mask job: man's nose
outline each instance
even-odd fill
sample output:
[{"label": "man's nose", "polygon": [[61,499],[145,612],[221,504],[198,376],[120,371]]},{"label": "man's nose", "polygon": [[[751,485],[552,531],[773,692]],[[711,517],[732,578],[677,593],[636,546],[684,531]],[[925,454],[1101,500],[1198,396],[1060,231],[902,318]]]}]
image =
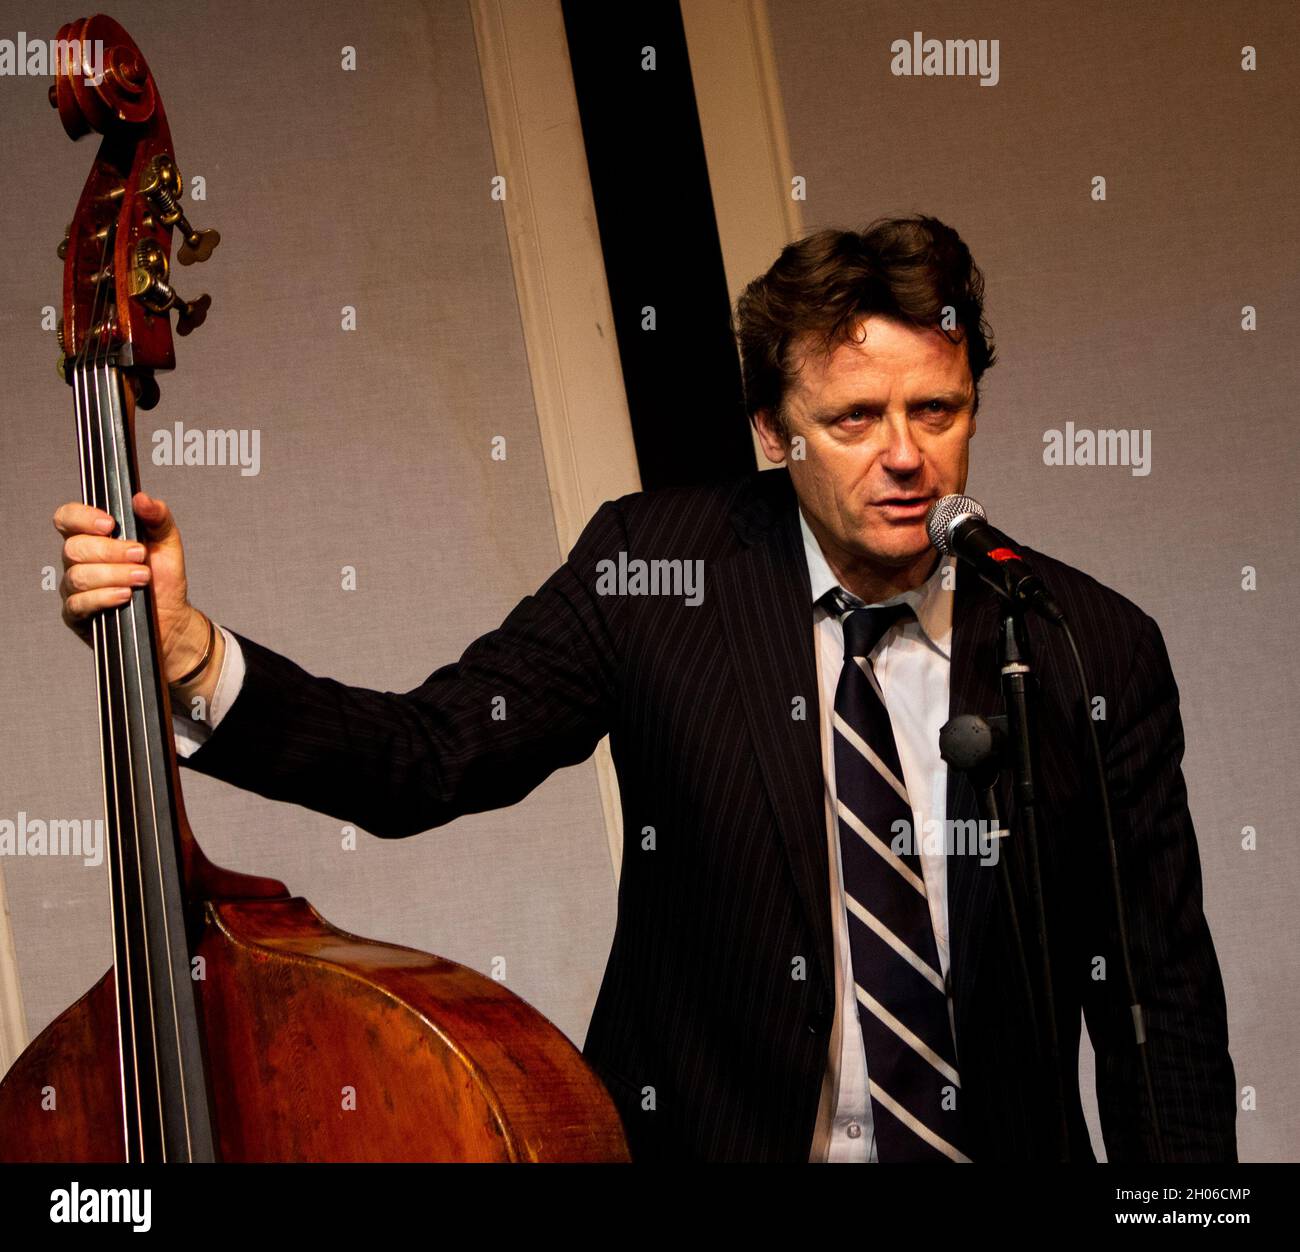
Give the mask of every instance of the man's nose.
[{"label": "man's nose", "polygon": [[881,459],[885,467],[892,472],[900,474],[913,473],[922,466],[923,458],[920,448],[914,438],[906,416],[891,416],[886,420],[887,444]]}]

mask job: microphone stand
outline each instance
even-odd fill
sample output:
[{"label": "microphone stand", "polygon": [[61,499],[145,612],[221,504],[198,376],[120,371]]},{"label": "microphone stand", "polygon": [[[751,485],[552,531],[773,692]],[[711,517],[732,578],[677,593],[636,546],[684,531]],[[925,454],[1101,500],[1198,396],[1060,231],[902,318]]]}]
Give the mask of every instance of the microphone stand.
[{"label": "microphone stand", "polygon": [[[977,714],[963,714],[950,719],[940,731],[941,756],[950,768],[965,773],[977,797],[982,818],[994,839],[1005,840],[1011,832],[1002,825],[995,785],[1004,767],[1008,720],[1005,714],[983,717]],[[999,848],[998,877],[1004,900],[1024,996],[1030,1018],[1032,1034],[1042,1045],[1035,995],[1027,958],[1009,857]]]},{"label": "microphone stand", "polygon": [[1058,1120],[1059,1152],[1062,1163],[1070,1159],[1064,1087],[1039,854],[1028,695],[1028,678],[1032,672],[1027,636],[1019,603],[1004,603],[999,637],[1002,686],[1011,759],[1014,802],[1020,818],[1026,857],[1027,880],[1040,954],[1048,1055],[1054,1079]]},{"label": "microphone stand", "polygon": [[[1090,711],[1087,676],[1078,644],[1060,607],[1018,553],[1014,541],[988,525],[982,506],[965,495],[948,495],[932,504],[926,519],[927,535],[940,553],[952,553],[972,564],[982,578],[1005,599],[1000,634],[1000,666],[1008,732],[1014,756],[1014,796],[1023,818],[1028,878],[1042,960],[1043,991],[1046,999],[1048,1051],[1055,1076],[1061,1160],[1069,1161],[1068,1127],[1038,845],[1027,690],[1030,669],[1028,643],[1020,613],[1027,604],[1062,629],[1077,680],[1109,857],[1117,943],[1122,961],[1137,1056],[1140,1063],[1155,1159],[1165,1160],[1161,1117],[1152,1074],[1145,1017],[1132,965],[1120,869],[1105,763]],[[956,730],[957,756],[969,758],[957,766],[964,769],[989,759],[992,728],[983,719],[967,717],[955,721],[979,721],[983,727],[959,750],[970,727],[956,728],[951,720],[943,731]],[[1018,922],[1011,918],[1019,941]]]}]

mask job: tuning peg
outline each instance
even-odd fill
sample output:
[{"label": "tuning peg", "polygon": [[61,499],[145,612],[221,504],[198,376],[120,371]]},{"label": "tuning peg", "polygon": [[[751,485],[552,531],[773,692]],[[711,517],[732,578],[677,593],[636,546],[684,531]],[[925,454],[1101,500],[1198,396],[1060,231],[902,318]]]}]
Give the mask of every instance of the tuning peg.
[{"label": "tuning peg", "polygon": [[160,402],[160,389],[152,373],[144,373],[133,376],[135,400],[136,408],[143,410],[151,410]]},{"label": "tuning peg", "polygon": [[146,239],[137,244],[136,261],[131,274],[131,293],[155,313],[165,313],[174,307],[179,313],[176,329],[179,335],[186,336],[203,324],[211,304],[211,297],[205,294],[192,302],[182,300],[167,280],[168,270],[165,253],[151,240]]},{"label": "tuning peg", "polygon": [[184,265],[205,262],[220,242],[220,233],[213,229],[198,231],[192,227],[177,203],[182,194],[183,186],[178,169],[169,155],[161,152],[153,158],[141,178],[140,191],[153,202],[161,222],[165,225],[179,228],[185,239],[177,255],[178,261]]},{"label": "tuning peg", "polygon": [[183,265],[206,262],[221,240],[220,232],[211,228],[199,231],[192,230],[183,215],[179,218],[178,225],[185,233],[185,238],[177,254],[178,261]]},{"label": "tuning peg", "polygon": [[[88,247],[97,244],[103,246],[109,233],[109,226],[100,226],[98,229],[88,234],[83,234],[83,240]],[[70,237],[71,225],[65,230],[64,237],[56,249],[59,260],[66,260],[67,252],[70,246]]]},{"label": "tuning peg", "polygon": [[204,293],[191,303],[186,303],[178,299],[176,305],[179,311],[176,329],[178,335],[186,336],[203,324],[206,319],[207,313],[211,305],[211,297]]},{"label": "tuning peg", "polygon": [[178,309],[177,334],[186,336],[203,324],[211,305],[211,297],[205,293],[192,302],[185,302],[166,281],[155,277],[143,269],[137,268],[133,273],[133,285],[132,294],[138,297],[155,313],[165,313],[173,308]]}]

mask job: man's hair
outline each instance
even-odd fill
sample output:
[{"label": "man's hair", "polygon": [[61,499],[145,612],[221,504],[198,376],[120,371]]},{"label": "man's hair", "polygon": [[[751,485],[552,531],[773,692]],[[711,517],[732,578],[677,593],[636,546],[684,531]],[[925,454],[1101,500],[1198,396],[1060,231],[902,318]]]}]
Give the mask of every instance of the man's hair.
[{"label": "man's hair", "polygon": [[[933,217],[919,216],[877,219],[860,232],[825,229],[786,246],[769,270],[747,286],[737,302],[734,327],[740,350],[746,410],[752,423],[758,410],[768,409],[783,441],[790,436],[783,409],[787,391],[796,378],[798,363],[790,360],[791,344],[800,336],[811,331],[816,348],[827,354],[852,334],[860,317],[877,314],[920,327],[932,327],[955,344],[965,340],[975,392],[973,408],[978,409],[980,378],[996,362],[992,333],[983,316],[984,279],[958,232]],[[945,313],[952,329],[944,329]]]}]

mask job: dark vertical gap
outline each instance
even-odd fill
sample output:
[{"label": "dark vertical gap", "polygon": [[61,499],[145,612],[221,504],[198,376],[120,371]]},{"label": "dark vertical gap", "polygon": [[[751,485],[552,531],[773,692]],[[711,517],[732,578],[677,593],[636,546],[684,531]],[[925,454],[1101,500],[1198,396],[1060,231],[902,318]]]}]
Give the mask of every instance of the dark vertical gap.
[{"label": "dark vertical gap", "polygon": [[[756,468],[743,401],[738,354],[730,326],[730,306],[680,8],[677,0],[658,0],[626,6],[593,0],[563,0],[562,7],[642,487],[691,485],[741,474]],[[654,306],[656,329],[642,329],[644,307]],[[654,48],[656,69],[642,69],[643,48]]]}]

